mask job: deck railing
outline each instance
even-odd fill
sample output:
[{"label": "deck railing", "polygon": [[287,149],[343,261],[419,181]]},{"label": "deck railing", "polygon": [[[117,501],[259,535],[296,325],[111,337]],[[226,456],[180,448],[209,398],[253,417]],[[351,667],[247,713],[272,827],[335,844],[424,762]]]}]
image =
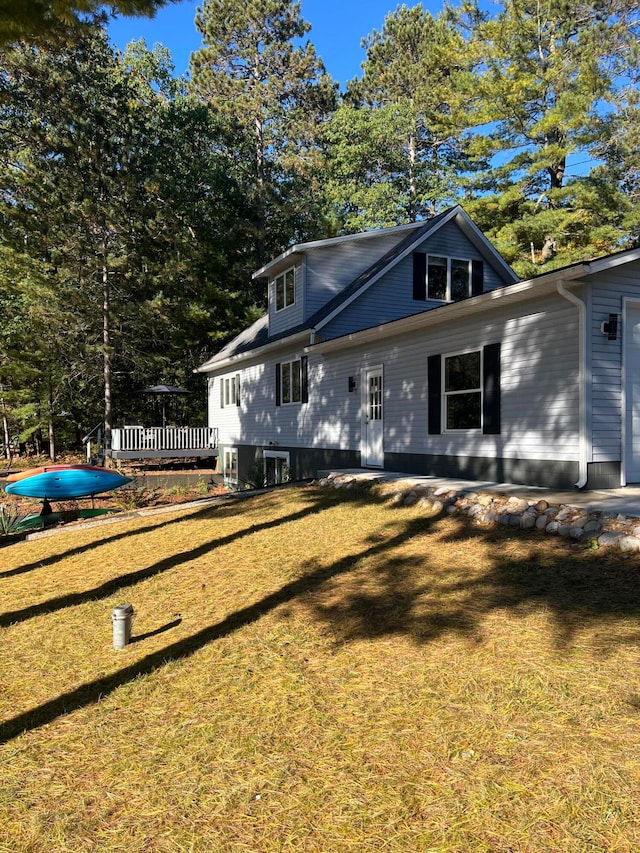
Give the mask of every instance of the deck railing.
[{"label": "deck railing", "polygon": [[111,451],[138,451],[155,452],[168,451],[211,450],[217,448],[218,438],[218,430],[214,427],[156,427],[126,426],[122,428],[114,428],[111,432]]}]

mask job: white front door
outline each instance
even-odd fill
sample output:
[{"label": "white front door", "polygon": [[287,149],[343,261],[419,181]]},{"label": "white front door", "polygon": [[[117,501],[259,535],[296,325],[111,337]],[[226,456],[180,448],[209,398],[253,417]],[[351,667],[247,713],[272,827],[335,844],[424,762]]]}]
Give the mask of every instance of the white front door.
[{"label": "white front door", "polygon": [[625,416],[624,478],[627,483],[640,483],[640,304],[634,303],[628,303],[625,307],[624,326],[623,324]]},{"label": "white front door", "polygon": [[375,467],[382,468],[384,463],[383,438],[383,372],[381,367],[364,370],[363,394],[364,398],[364,423],[362,457],[362,464],[366,467]]}]

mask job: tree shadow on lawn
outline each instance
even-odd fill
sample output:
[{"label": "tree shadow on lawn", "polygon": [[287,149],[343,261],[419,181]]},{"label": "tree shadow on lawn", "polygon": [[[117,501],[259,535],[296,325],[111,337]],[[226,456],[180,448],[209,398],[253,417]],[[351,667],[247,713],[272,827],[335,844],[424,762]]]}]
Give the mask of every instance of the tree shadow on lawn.
[{"label": "tree shadow on lawn", "polygon": [[[172,661],[187,658],[205,646],[255,622],[281,606],[299,600],[332,629],[338,643],[404,633],[419,643],[428,643],[444,635],[459,634],[476,642],[482,639],[483,619],[495,610],[509,609],[523,614],[544,606],[556,618],[558,646],[567,646],[579,626],[640,615],[640,587],[637,583],[638,561],[625,555],[571,550],[563,540],[552,544],[541,539],[541,534],[517,534],[530,546],[524,558],[505,555],[504,544],[514,536],[500,530],[479,529],[465,519],[456,520],[454,529],[441,539],[442,546],[480,539],[490,546],[486,569],[471,572],[468,581],[460,577],[460,570],[434,569],[421,554],[398,558],[398,551],[409,537],[440,534],[439,517],[409,518],[393,535],[376,534],[364,547],[328,565],[307,564],[299,577],[220,621],[147,656],[114,673],[85,684],[31,710],[19,714],[0,725],[0,744],[64,715],[101,700],[121,686]],[[334,502],[324,497],[297,513],[239,531],[223,541],[229,541],[321,511]],[[222,540],[215,541],[144,570],[148,577],[216,547]],[[66,596],[59,606],[78,603],[75,596]],[[123,579],[134,584],[141,578],[138,572]],[[82,601],[96,598],[95,590],[82,595]],[[554,547],[538,548],[541,542]],[[624,642],[634,641],[627,635]]]},{"label": "tree shadow on lawn", "polygon": [[[312,500],[308,506],[294,513],[287,513],[278,518],[256,524],[250,524],[239,530],[224,537],[214,538],[190,550],[180,552],[139,570],[115,577],[98,586],[80,592],[70,593],[17,610],[0,613],[0,627],[7,627],[41,615],[51,613],[86,603],[111,597],[118,591],[127,589],[141,582],[166,572],[180,565],[195,560],[216,549],[256,533],[275,528],[286,523],[294,522],[319,511],[318,501]],[[194,515],[178,518],[166,524],[192,521]],[[153,532],[163,525],[150,528]],[[210,506],[207,510],[211,512]]]},{"label": "tree shadow on lawn", "polygon": [[[523,616],[542,609],[549,613],[555,626],[554,642],[558,649],[569,649],[577,632],[587,627],[610,626],[612,622],[640,618],[640,563],[637,556],[614,551],[587,550],[559,538],[552,540],[538,532],[509,532],[499,528],[481,528],[462,518],[457,518],[453,531],[440,539],[442,549],[466,541],[485,544],[486,566],[471,566],[468,577],[461,576],[460,568],[449,570],[441,565],[436,569],[420,556],[390,559],[376,568],[375,583],[364,588],[360,577],[353,577],[333,595],[317,596],[308,602],[313,614],[330,626],[339,644],[361,639],[373,639],[390,634],[407,635],[419,644],[432,641],[444,634],[461,634],[477,642],[482,639],[483,618],[496,611],[507,610]],[[640,639],[640,628],[635,634],[625,631],[623,639],[608,632],[597,639],[602,652],[620,642],[631,643]],[[504,546],[515,538],[519,543],[519,555],[510,557]]]},{"label": "tree shadow on lawn", "polygon": [[[145,526],[103,537],[80,546],[72,547],[43,559],[22,565],[15,568],[0,572],[0,579],[15,576],[51,566],[70,557],[89,552],[104,545],[137,536],[185,521],[185,516],[181,516],[154,524],[153,516],[149,519],[149,523]],[[208,505],[188,516],[188,518],[207,517],[215,507]],[[115,518],[111,523],[125,523],[135,519],[129,518]],[[63,537],[66,532],[71,533],[75,532],[73,528],[67,528],[57,534]],[[176,512],[180,512],[180,507],[176,506]]]}]

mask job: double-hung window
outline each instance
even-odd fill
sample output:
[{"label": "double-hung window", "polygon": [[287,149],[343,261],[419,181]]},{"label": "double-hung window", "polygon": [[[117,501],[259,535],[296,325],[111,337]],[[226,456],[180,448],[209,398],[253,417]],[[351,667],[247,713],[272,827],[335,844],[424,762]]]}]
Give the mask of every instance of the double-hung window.
[{"label": "double-hung window", "polygon": [[484,435],[501,434],[501,343],[491,343],[477,350],[459,353],[429,356],[427,360],[428,406],[428,434],[433,435],[449,432],[481,431]]},{"label": "double-hung window", "polygon": [[276,310],[277,312],[295,303],[295,268],[292,267],[281,274],[274,279],[275,298]]},{"label": "double-hung window", "polygon": [[230,377],[222,377],[220,381],[220,407],[223,408],[226,406],[240,406],[240,374]]},{"label": "double-hung window", "polygon": [[446,431],[467,430],[473,430],[480,429],[482,425],[482,355],[480,351],[444,356],[443,363],[444,425]]},{"label": "double-hung window", "polygon": [[281,404],[301,403],[301,362],[299,359],[291,362],[285,362],[281,364]]},{"label": "double-hung window", "polygon": [[276,364],[276,377],[275,400],[276,406],[292,404],[308,403],[308,378],[307,355],[293,360]]}]

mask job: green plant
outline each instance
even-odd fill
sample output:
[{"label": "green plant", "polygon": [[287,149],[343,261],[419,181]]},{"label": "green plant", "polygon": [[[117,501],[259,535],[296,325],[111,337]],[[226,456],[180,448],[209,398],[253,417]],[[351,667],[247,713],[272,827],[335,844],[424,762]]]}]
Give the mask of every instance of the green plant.
[{"label": "green plant", "polygon": [[0,505],[0,535],[7,535],[18,531],[20,525],[24,518],[24,516],[20,515],[18,508],[16,506],[10,505],[8,508],[4,505]]},{"label": "green plant", "polygon": [[245,488],[250,489],[259,489],[264,488],[267,484],[266,476],[263,465],[261,461],[256,461],[249,469],[246,477],[240,478],[240,481]]},{"label": "green plant", "polygon": [[116,506],[123,510],[131,510],[145,507],[150,505],[157,496],[157,490],[150,490],[144,487],[136,485],[135,479],[133,485],[127,488],[121,489],[115,493],[114,500]]}]

